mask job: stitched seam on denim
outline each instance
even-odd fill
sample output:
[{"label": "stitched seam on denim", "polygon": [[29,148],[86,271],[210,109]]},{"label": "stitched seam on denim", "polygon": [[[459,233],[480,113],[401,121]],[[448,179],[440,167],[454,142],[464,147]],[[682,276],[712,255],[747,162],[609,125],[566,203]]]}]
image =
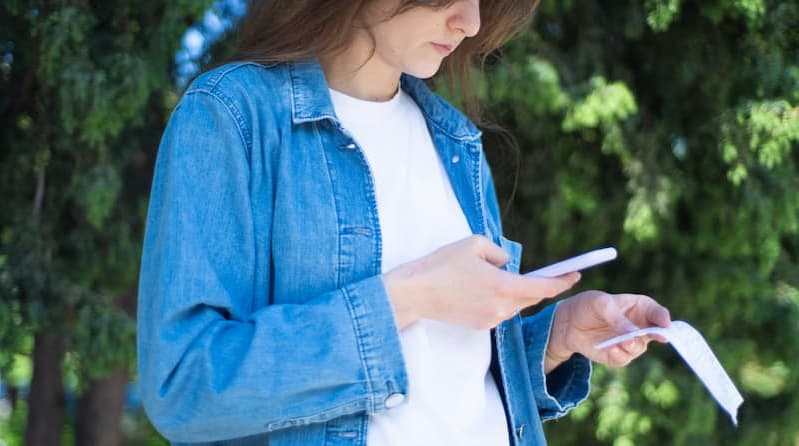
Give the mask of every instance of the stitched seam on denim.
[{"label": "stitched seam on denim", "polygon": [[[428,121],[443,134],[454,140],[461,142],[473,142],[480,139],[482,132],[478,132],[473,134],[469,134],[461,136],[457,136],[453,134],[445,128],[436,120],[431,117],[425,110],[420,107]],[[470,147],[472,151],[479,151],[475,144],[475,146]]]},{"label": "stitched seam on denim", "polygon": [[[561,415],[566,413],[578,405],[584,398],[583,398],[578,401],[571,401],[577,399],[578,385],[575,385],[578,376],[582,375],[583,369],[586,367],[582,365],[585,361],[578,361],[574,366],[567,382],[563,387],[564,391],[561,399],[569,401],[564,405],[559,403],[559,406],[563,408]],[[590,378],[590,369],[589,371],[589,380]],[[588,385],[590,388],[590,379]]]},{"label": "stitched seam on denim", "polygon": [[315,123],[313,126],[313,131],[322,157],[324,161],[324,165],[327,166],[327,177],[329,181],[331,194],[333,201],[333,207],[335,212],[336,230],[337,228],[336,241],[336,287],[339,288],[343,287],[342,281],[341,260],[342,245],[341,234],[341,211],[339,203],[339,198],[336,192],[336,181],[330,173],[332,161],[327,157],[326,147],[323,141],[322,132],[319,125]]},{"label": "stitched seam on denim", "polygon": [[[376,193],[376,189],[374,177],[370,166],[365,154],[361,148],[356,145],[359,158],[362,167],[366,173],[366,184],[365,184],[369,208],[369,221],[373,229],[373,233],[375,242],[375,254],[373,258],[373,272],[378,275],[381,271],[382,265],[382,234],[380,224]],[[337,128],[346,136],[352,138],[352,136],[347,130],[337,123]]]},{"label": "stitched seam on denim", "polygon": [[[572,408],[577,407],[581,402],[585,400],[590,393],[591,379],[592,374],[591,361],[585,358],[587,360],[578,362],[578,364],[584,364],[575,367],[575,371],[573,375],[573,380],[576,380],[576,377],[583,374],[583,370],[587,370],[588,375],[586,382],[586,393],[583,397],[576,401],[572,402]],[[576,394],[570,398],[571,399],[576,399]],[[572,393],[576,393],[576,391]]]},{"label": "stitched seam on denim", "polygon": [[328,119],[338,124],[337,116],[326,113],[308,116],[304,115],[300,116],[296,102],[297,93],[295,83],[296,78],[294,64],[289,62],[288,67],[289,84],[291,88],[290,98],[291,100],[291,115],[294,123],[302,123],[313,122]]},{"label": "stitched seam on denim", "polygon": [[382,266],[381,262],[382,258],[382,233],[380,225],[376,193],[376,187],[374,177],[371,169],[364,153],[359,146],[358,151],[362,166],[366,173],[366,177],[367,181],[365,185],[369,203],[369,215],[370,223],[374,230],[375,255],[373,257],[373,272],[380,274]]},{"label": "stitched seam on denim", "polygon": [[[510,258],[509,262],[505,265],[504,269],[507,271],[516,270],[517,273],[520,267],[521,257],[521,252],[522,248],[519,243],[504,236],[505,235],[500,235],[500,240],[504,240],[513,252],[509,252]],[[518,251],[518,255],[511,255],[517,253]]]},{"label": "stitched seam on denim", "polygon": [[[426,121],[430,123],[443,134],[452,139],[461,142],[473,142],[479,140],[482,134],[478,129],[477,133],[460,136],[456,136],[431,116],[429,112],[425,107],[419,106],[418,108],[422,111]],[[471,151],[480,151],[475,145],[471,147]]]},{"label": "stitched seam on denim", "polygon": [[292,427],[302,426],[324,421],[329,417],[332,419],[334,414],[340,416],[347,415],[344,413],[338,414],[338,412],[349,411],[354,412],[362,408],[364,404],[362,400],[355,400],[350,402],[344,403],[322,411],[316,414],[312,415],[299,416],[282,420],[269,422],[265,425],[268,431]]},{"label": "stitched seam on denim", "polygon": [[288,64],[288,70],[289,84],[291,88],[290,98],[291,100],[291,115],[294,120],[297,116],[297,110],[295,98],[296,98],[295,73],[294,64]]},{"label": "stitched seam on denim", "polygon": [[[246,61],[242,61],[238,62],[233,62],[224,66],[224,67],[212,72],[207,81],[202,84],[205,85],[211,89],[216,89],[218,85],[223,79],[227,75],[233,71],[246,66],[262,66],[254,62]],[[199,90],[203,87],[198,86]]]},{"label": "stitched seam on denim", "polygon": [[250,155],[251,151],[251,141],[249,129],[247,127],[242,115],[235,106],[235,103],[226,96],[222,95],[216,90],[212,91],[201,89],[194,89],[185,95],[204,94],[217,100],[222,105],[223,105],[235,122],[242,144],[245,148],[245,155],[249,163],[251,159]]},{"label": "stitched seam on denim", "polygon": [[367,436],[369,421],[368,417],[364,416],[360,418],[361,429],[358,430],[361,435],[356,441],[358,442],[357,445],[364,446],[366,445]]},{"label": "stitched seam on denim", "polygon": [[568,379],[564,385],[562,395],[562,399],[567,401],[565,405],[558,401],[558,405],[562,408],[562,413],[575,406],[569,400],[573,399],[574,390],[572,388],[573,384],[575,380],[576,370],[572,370],[568,377]]},{"label": "stitched seam on denim", "polygon": [[[370,224],[374,229],[375,254],[372,261],[373,272],[380,274],[382,251],[382,233],[380,228],[374,179],[372,172],[365,155],[359,146],[357,150],[362,167],[364,169],[366,180],[364,185],[368,197],[369,215]],[[367,378],[367,386],[373,406],[372,410],[376,412],[379,402],[371,397],[375,391],[372,382],[374,378],[370,375],[372,366],[377,367],[378,373],[386,368],[376,360],[369,362],[366,353],[366,339],[362,338],[359,332],[358,337],[362,355],[363,363]],[[364,345],[360,345],[363,340]]]},{"label": "stitched seam on denim", "polygon": [[[505,341],[505,333],[506,327],[503,327],[504,323],[502,323],[495,332],[498,363],[500,367],[500,375],[505,392],[505,397],[508,403],[504,405],[509,419],[511,428],[515,428],[517,420],[515,416],[513,404],[511,404],[512,396],[510,395],[511,387],[507,374],[507,368],[504,364],[504,350],[503,345]],[[508,436],[513,436],[511,431]]]},{"label": "stitched seam on denim", "polygon": [[426,119],[426,121],[431,123],[444,134],[451,138],[461,142],[468,141],[473,141],[479,138],[483,133],[478,129],[476,133],[471,133],[461,136],[456,136],[430,115],[427,108],[436,108],[453,113],[459,113],[462,120],[469,122],[468,118],[458,111],[456,108],[449,104],[442,98],[424,86],[420,87],[413,87],[413,89],[423,91],[431,98],[431,102],[436,101],[428,107],[419,106]]},{"label": "stitched seam on denim", "polygon": [[[485,205],[483,197],[485,192],[482,187],[482,177],[483,165],[480,154],[478,153],[477,167],[473,169],[472,176],[473,184],[472,182],[473,193],[476,193],[476,208],[480,215],[479,222],[480,226],[479,231],[480,234],[485,234],[487,226],[487,209],[484,208]],[[501,226],[499,229],[501,234]]]},{"label": "stitched seam on denim", "polygon": [[373,379],[371,375],[370,367],[367,363],[365,340],[360,325],[361,324],[360,317],[356,309],[355,302],[351,301],[352,297],[347,286],[341,289],[345,299],[344,299],[350,313],[356,337],[359,353],[361,357],[361,363],[364,370],[364,374],[366,378],[366,385],[369,396],[368,400],[372,406],[372,412],[376,411],[377,402],[373,394],[374,392],[372,384]]},{"label": "stitched seam on denim", "polygon": [[546,350],[550,342],[552,325],[554,321],[555,314],[561,302],[556,302],[552,314],[550,321],[548,325],[550,328],[547,332],[545,341],[544,346],[545,350],[543,359],[540,364],[541,373],[544,378],[544,385],[543,390],[545,394],[551,402],[553,402],[555,407],[554,411],[558,414],[563,413],[564,409],[560,402],[557,398],[550,394],[547,388],[546,383],[545,360],[546,362]]}]

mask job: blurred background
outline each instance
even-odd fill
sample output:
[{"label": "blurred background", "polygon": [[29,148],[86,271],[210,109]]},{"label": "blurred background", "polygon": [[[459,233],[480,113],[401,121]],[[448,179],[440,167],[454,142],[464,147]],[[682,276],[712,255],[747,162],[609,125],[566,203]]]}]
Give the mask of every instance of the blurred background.
[{"label": "blurred background", "polygon": [[[508,131],[487,130],[485,147],[494,168],[508,236],[525,244],[524,271],[597,246],[617,246],[620,260],[585,273],[581,287],[647,293],[669,306],[673,318],[688,321],[703,333],[745,398],[737,430],[673,350],[654,344],[647,355],[625,369],[595,368],[590,399],[564,419],[545,425],[551,445],[799,445],[799,78],[799,4],[795,1],[744,0],[544,0],[532,25],[487,62],[486,73],[476,78],[487,118]],[[1,1],[0,8],[0,445],[167,445],[147,422],[136,395],[135,312],[139,256],[152,168],[161,132],[184,87],[202,68],[229,55],[238,19],[246,12],[246,0]],[[516,137],[520,150],[508,150],[507,133]],[[460,99],[443,88],[442,93],[458,104]]]}]

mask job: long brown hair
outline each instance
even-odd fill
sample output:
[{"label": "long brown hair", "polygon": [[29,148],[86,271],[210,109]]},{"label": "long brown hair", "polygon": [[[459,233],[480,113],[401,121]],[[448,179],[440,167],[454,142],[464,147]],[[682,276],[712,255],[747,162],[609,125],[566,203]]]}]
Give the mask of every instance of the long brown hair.
[{"label": "long brown hair", "polygon": [[[351,41],[354,27],[359,25],[359,17],[366,6],[375,0],[251,0],[247,15],[241,24],[239,37],[233,59],[246,60],[265,64],[295,61],[314,56],[332,54],[346,47]],[[467,112],[473,120],[480,122],[479,105],[473,92],[471,72],[475,67],[482,69],[487,56],[522,29],[534,12],[540,0],[483,0],[480,5],[481,29],[475,37],[467,39],[447,58],[436,76],[444,78],[452,90],[460,93]],[[417,6],[439,8],[451,5],[456,0],[399,0],[395,15]]]}]

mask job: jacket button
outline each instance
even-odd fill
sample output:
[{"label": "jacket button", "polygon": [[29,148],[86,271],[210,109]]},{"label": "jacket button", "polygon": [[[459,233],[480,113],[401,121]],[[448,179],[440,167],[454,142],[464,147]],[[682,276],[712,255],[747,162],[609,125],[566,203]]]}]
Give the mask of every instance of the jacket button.
[{"label": "jacket button", "polygon": [[518,426],[516,430],[517,435],[519,439],[523,439],[524,438],[525,430],[526,425],[525,424],[521,424],[523,425]]},{"label": "jacket button", "polygon": [[354,143],[348,143],[341,146],[343,149],[352,150],[353,150],[356,148],[356,144]]},{"label": "jacket button", "polygon": [[396,407],[403,403],[405,400],[405,395],[401,393],[393,393],[386,398],[385,403],[385,407],[389,409]]},{"label": "jacket button", "polygon": [[460,161],[460,157],[458,155],[454,155],[451,160],[453,164],[454,163],[458,163]]}]

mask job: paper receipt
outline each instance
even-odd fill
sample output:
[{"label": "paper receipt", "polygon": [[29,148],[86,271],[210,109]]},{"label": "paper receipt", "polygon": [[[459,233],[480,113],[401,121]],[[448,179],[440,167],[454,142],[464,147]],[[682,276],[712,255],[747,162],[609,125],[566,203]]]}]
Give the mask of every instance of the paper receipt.
[{"label": "paper receipt", "polygon": [[743,398],[728,375],[723,368],[703,337],[697,330],[687,323],[682,321],[673,321],[668,328],[658,327],[645,328],[610,339],[595,346],[598,349],[603,349],[637,337],[652,334],[659,335],[666,339],[681,356],[702,382],[716,400],[729,415],[733,423],[737,426],[737,409],[743,403]]}]

